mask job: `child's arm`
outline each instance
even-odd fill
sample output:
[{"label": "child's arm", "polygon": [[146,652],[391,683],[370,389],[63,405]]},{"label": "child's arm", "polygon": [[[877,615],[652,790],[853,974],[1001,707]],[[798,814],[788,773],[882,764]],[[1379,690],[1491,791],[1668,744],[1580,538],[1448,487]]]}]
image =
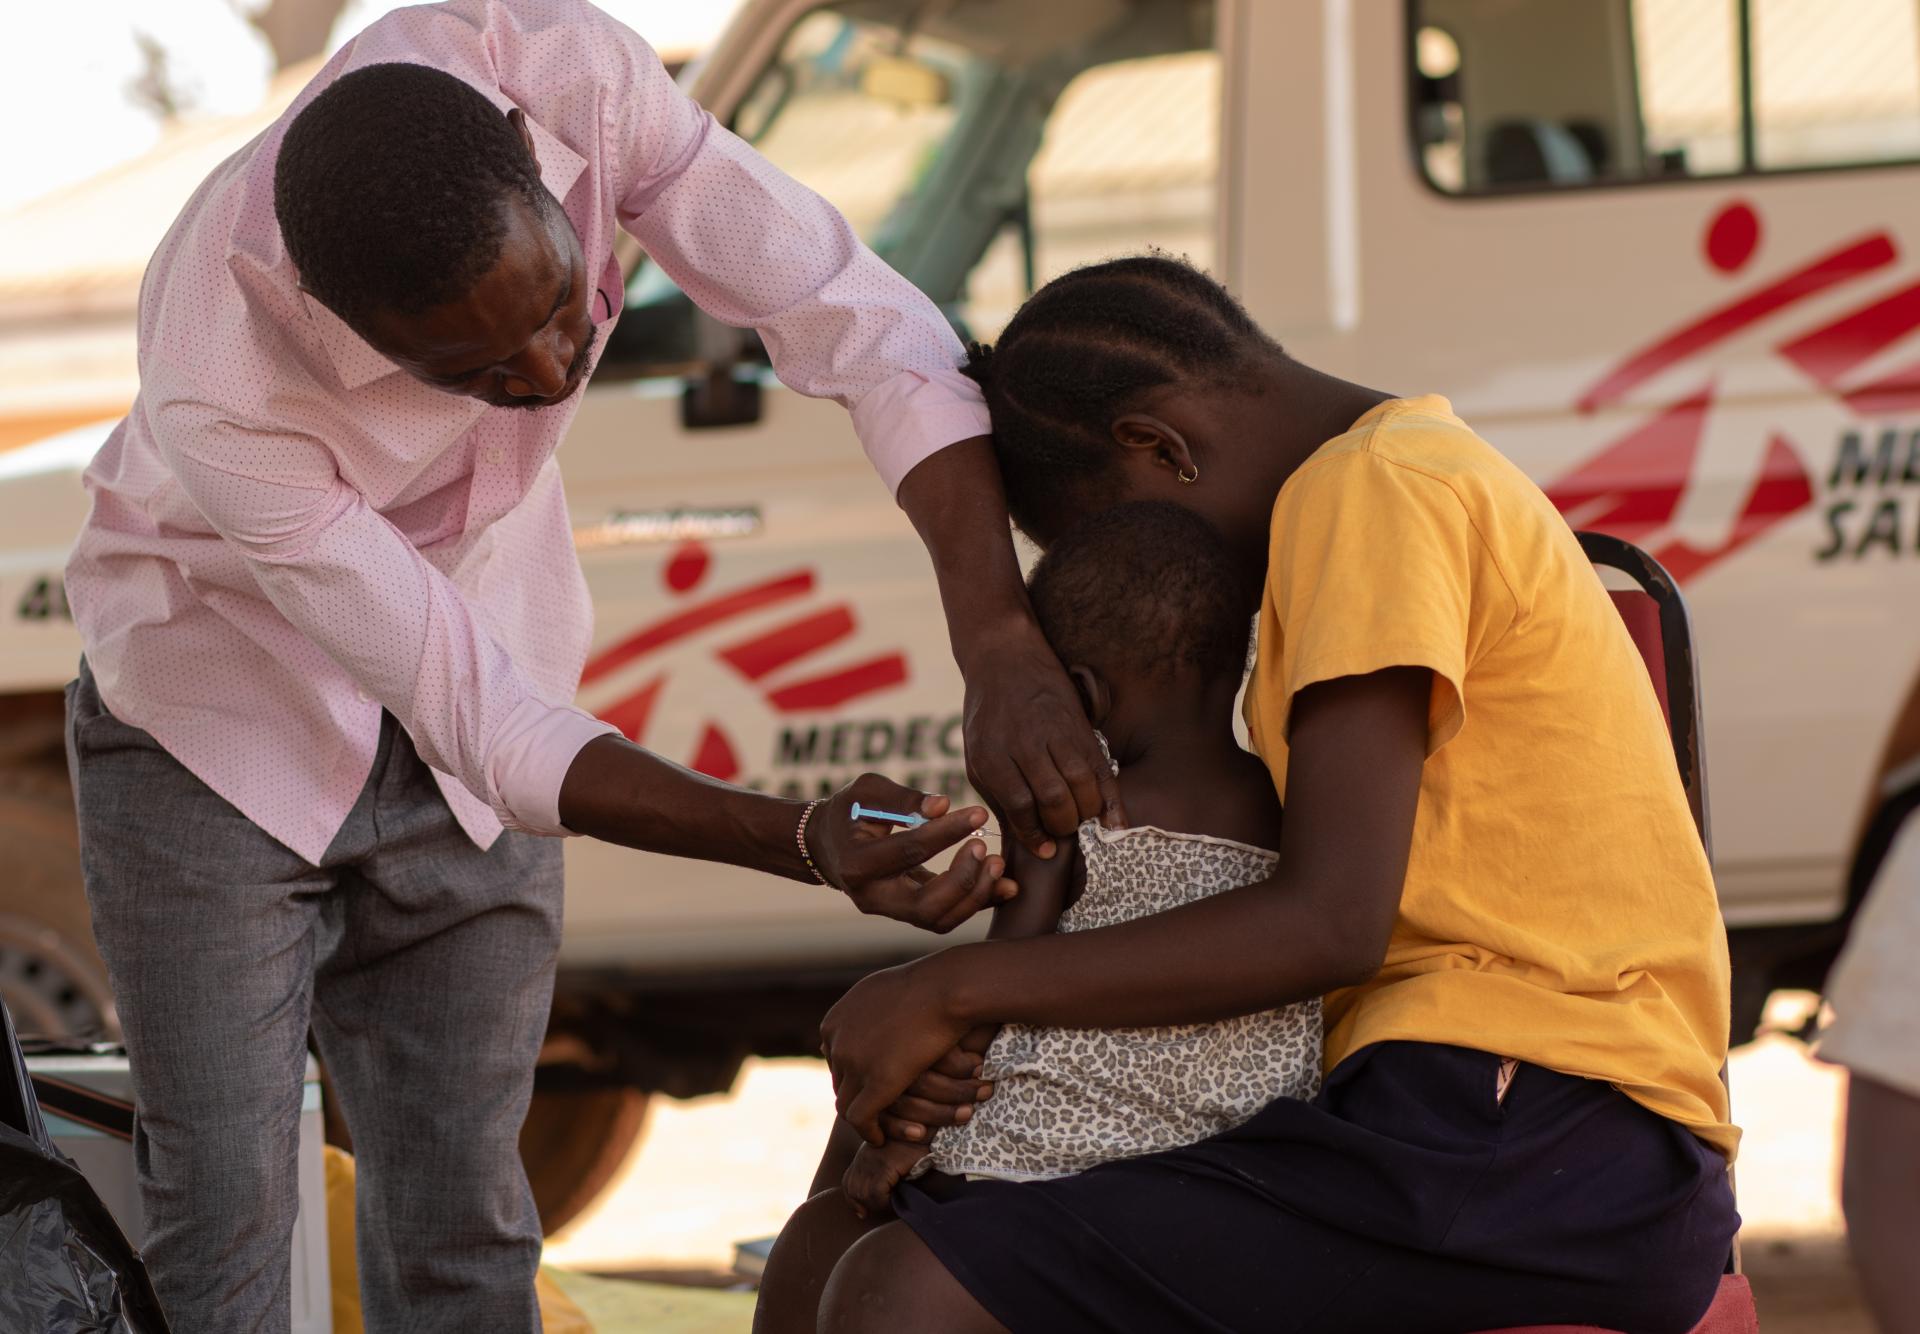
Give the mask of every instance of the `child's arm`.
[{"label": "child's arm", "polygon": [[[1081,869],[1077,846],[1068,842],[1050,859],[1040,859],[1013,842],[1007,845],[1008,877],[1020,885],[1019,895],[996,906],[989,934],[990,939],[1012,939],[1051,933],[1076,892]],[[863,1143],[844,1175],[842,1188],[859,1216],[888,1212],[892,1190],[928,1151],[931,1128],[905,1119],[916,1097],[927,1092],[917,1084],[881,1123],[889,1135],[883,1146]],[[922,1079],[939,1076],[943,1069],[969,1069],[987,1051],[999,1025],[981,1025],[964,1036],[953,1053]],[[902,1138],[893,1131],[920,1132],[916,1138]],[[970,1119],[970,1113],[963,1108],[959,1120]]]},{"label": "child's arm", "polygon": [[1019,885],[1018,895],[996,904],[988,939],[1011,939],[1049,934],[1055,930],[1059,917],[1076,895],[1081,866],[1077,844],[1066,840],[1052,858],[1041,859],[1014,842],[1005,845],[1006,877]]},{"label": "child's arm", "polygon": [[[1007,876],[1020,886],[1018,895],[995,906],[988,939],[1007,940],[1052,934],[1062,913],[1078,895],[1084,871],[1076,843],[1068,842],[1052,858],[1041,859],[1014,843],[1006,844]],[[978,1063],[963,1058],[983,1056],[1000,1025],[979,1025],[964,1036],[953,1051],[923,1077],[956,1076],[975,1067]],[[887,1129],[904,1128],[900,1123],[913,1124],[903,1113],[910,1108],[904,1104],[894,1109],[895,1117]],[[902,1104],[929,1093],[918,1081]],[[929,1127],[920,1126],[923,1136]]]},{"label": "child's arm", "polygon": [[[1066,840],[1052,858],[1041,859],[1017,844],[1007,844],[1007,877],[1019,885],[1019,893],[1012,899],[1000,901],[994,908],[988,939],[1007,940],[1052,934],[1062,913],[1078,896],[1085,870],[1075,840]],[[982,1025],[969,1032],[958,1045],[960,1050],[980,1056],[985,1053],[999,1025]]]},{"label": "child's arm", "polygon": [[[997,903],[987,938],[998,941],[1052,934],[1063,911],[1077,898],[1084,871],[1076,843],[1069,839],[1050,860],[1039,858],[1017,844],[1006,845],[1007,877],[1020,886],[1017,896]],[[998,1024],[975,1027],[957,1045],[957,1050],[977,1056],[984,1054],[999,1028]]]}]

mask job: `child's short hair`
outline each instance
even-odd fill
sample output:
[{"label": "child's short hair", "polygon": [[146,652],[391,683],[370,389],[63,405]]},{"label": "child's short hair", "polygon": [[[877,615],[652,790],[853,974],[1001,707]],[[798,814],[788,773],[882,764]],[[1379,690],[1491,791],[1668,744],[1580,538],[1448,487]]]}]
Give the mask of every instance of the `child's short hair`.
[{"label": "child's short hair", "polygon": [[1111,507],[1082,522],[1050,547],[1028,579],[1029,596],[1040,628],[1064,663],[1114,673],[1166,678],[1185,669],[1220,675],[1245,672],[1251,628],[1249,593],[1223,541],[1207,521],[1171,502],[1131,502]]}]

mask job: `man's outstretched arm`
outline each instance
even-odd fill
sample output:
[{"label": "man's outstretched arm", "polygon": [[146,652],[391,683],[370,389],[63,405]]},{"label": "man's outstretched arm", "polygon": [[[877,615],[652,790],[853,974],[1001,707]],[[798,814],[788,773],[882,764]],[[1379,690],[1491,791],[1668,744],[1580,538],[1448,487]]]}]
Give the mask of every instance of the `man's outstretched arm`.
[{"label": "man's outstretched arm", "polygon": [[966,680],[966,745],[971,776],[1021,844],[1038,851],[1088,817],[1119,821],[1118,799],[1076,695],[1033,621],[1014,554],[999,474],[987,436],[988,417],[978,386],[959,371],[963,349],[937,305],[867,248],[832,204],[782,172],[685,96],[637,34],[585,7],[559,35],[610,89],[612,113],[604,126],[620,222],[697,305],[723,323],[757,329],[780,379],[798,392],[847,406],[866,452],[911,519],[934,560],[955,656]]}]

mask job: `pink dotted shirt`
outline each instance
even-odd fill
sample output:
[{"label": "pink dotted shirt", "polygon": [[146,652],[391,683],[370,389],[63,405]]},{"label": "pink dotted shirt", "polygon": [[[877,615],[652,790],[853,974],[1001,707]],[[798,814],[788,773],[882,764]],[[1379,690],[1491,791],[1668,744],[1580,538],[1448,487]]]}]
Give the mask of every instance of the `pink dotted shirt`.
[{"label": "pink dotted shirt", "polygon": [[380,61],[430,63],[528,116],[545,185],[564,203],[600,289],[617,303],[624,284],[611,250],[617,220],[698,304],[724,322],[758,328],[785,384],[846,405],[870,458],[890,487],[938,448],[987,431],[985,404],[957,367],[961,348],[934,305],[863,247],[832,206],[774,169],[681,93],[644,41],[582,0],[460,0],[392,12],[338,52],[276,125],[216,169],[185,208],[146,270],[139,311],[140,395],[85,474],[94,504],[68,567],[68,590],[102,696],[117,718],[142,728],[248,818],[309,861],[319,862],[369,776],[384,707],[405,726],[467,834],[484,847],[505,827],[559,835],[558,788],[578,749],[611,728],[570,704],[589,645],[592,618],[554,456],[580,397],[540,410],[490,408],[412,380],[299,290],[272,210],[274,159],[289,120],[341,73]]}]

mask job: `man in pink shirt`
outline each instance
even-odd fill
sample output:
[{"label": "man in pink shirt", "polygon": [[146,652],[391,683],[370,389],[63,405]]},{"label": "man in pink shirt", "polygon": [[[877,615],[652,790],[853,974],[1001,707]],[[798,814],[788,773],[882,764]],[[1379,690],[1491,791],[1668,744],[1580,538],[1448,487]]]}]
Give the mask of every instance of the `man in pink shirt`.
[{"label": "man in pink shirt", "polygon": [[[945,931],[1010,887],[973,839],[936,875],[917,868],[986,819],[869,775],[825,803],[800,804],[721,785],[653,756],[571,704],[592,628],[554,456],[623,294],[612,229],[623,226],[706,311],[760,331],[780,378],[802,393],[835,398],[930,548],[966,688],[973,777],[1032,847],[1118,806],[1092,734],[1024,603],[979,392],[957,369],[961,348],[934,306],[863,247],[830,205],[773,169],[679,92],[643,41],[581,0],[454,0],[386,16],[339,52],[274,126],[212,173],[159,247],[141,291],[139,399],[86,474],[94,504],[68,571],[87,656],[69,697],[69,737],[89,898],[127,1032],[142,1120],[138,1150],[154,1278],[177,1329],[286,1329],[300,1069],[311,1022],[360,1154],[359,1248],[368,1328],[534,1329],[539,1230],[515,1148],[547,1013],[560,928],[560,842],[565,833],[733,863],[845,890],[858,906]],[[852,800],[919,804],[929,824],[885,839],[854,829]]]}]

